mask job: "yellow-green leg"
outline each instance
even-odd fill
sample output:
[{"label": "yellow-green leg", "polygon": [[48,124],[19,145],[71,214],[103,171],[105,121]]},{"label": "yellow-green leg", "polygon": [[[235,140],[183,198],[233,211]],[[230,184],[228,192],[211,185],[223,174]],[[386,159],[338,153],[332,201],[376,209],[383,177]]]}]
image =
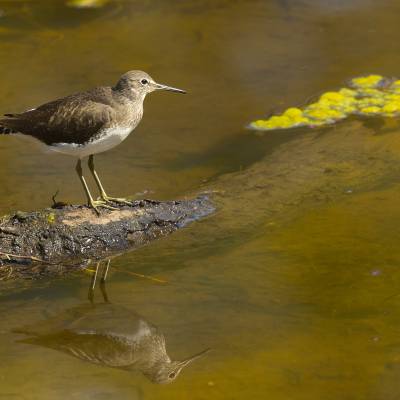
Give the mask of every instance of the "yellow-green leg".
[{"label": "yellow-green leg", "polygon": [[108,202],[112,202],[130,205],[132,205],[132,201],[127,200],[129,199],[121,198],[116,198],[108,196],[105,191],[101,182],[95,169],[94,162],[94,156],[90,154],[88,162],[88,166],[94,178],[100,192],[100,195],[103,201]]},{"label": "yellow-green leg", "polygon": [[108,205],[107,205],[105,201],[94,201],[92,197],[82,171],[81,160],[79,159],[76,166],[76,171],[84,189],[85,193],[87,197],[88,205],[91,207],[99,214],[98,206],[99,207],[101,207],[113,210],[115,210],[115,208]]}]

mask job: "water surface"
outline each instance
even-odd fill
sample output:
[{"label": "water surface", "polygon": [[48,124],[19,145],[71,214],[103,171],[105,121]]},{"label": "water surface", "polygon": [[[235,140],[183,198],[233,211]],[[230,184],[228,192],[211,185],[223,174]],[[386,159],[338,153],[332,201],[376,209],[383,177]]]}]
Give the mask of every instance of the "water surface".
[{"label": "water surface", "polygon": [[[0,306],[0,398],[11,399],[232,399],[397,399],[399,395],[400,353],[399,228],[399,187],[394,176],[381,177],[378,183],[310,207],[293,205],[289,219],[279,214],[240,212],[240,208],[260,210],[267,200],[261,196],[237,196],[234,205],[239,212],[230,214],[223,210],[169,237],[112,260],[107,289],[111,302],[142,316],[164,334],[169,355],[178,360],[209,347],[213,351],[191,365],[170,385],[155,385],[142,375],[95,365],[50,348],[21,342],[25,336],[12,331],[24,325],[41,324],[87,303],[90,274],[82,272],[59,279],[3,285]],[[206,188],[225,189],[225,206],[229,208],[229,182],[293,139],[294,132],[255,136],[244,128],[249,121],[273,111],[304,103],[309,97],[340,86],[346,79],[369,72],[400,77],[398,44],[400,6],[397,1],[251,1],[110,1],[95,10],[67,7],[63,1],[36,1],[0,1],[0,79],[1,83],[0,110],[14,113],[67,94],[101,84],[113,84],[122,72],[138,68],[148,71],[157,81],[189,90],[187,97],[157,93],[146,98],[144,119],[133,135],[117,148],[97,157],[99,171],[111,196],[143,194],[147,197],[172,200]],[[3,137],[0,142],[0,213],[48,207],[52,195],[59,189],[58,200],[77,203],[84,198],[71,158],[40,153],[32,144],[15,137]],[[163,284],[136,277],[132,272],[154,276],[167,281]],[[399,149],[395,126],[389,144]],[[95,303],[104,301],[96,288]]]}]

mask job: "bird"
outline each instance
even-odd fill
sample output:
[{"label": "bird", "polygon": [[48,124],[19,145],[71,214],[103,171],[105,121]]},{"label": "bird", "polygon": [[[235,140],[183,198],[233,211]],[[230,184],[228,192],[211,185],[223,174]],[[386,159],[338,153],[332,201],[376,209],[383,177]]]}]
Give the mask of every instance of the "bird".
[{"label": "bird", "polygon": [[135,312],[122,306],[109,303],[103,303],[94,305],[84,303],[67,310],[52,319],[38,323],[34,325],[14,330],[14,333],[22,333],[30,337],[18,341],[20,342],[52,349],[62,352],[84,361],[103,366],[130,371],[139,371],[153,383],[162,384],[170,383],[175,380],[183,369],[195,360],[207,353],[209,349],[203,351],[181,361],[171,360],[167,353],[165,338],[163,334],[157,327]]},{"label": "bird", "polygon": [[[14,329],[14,333],[23,334],[29,336],[18,342],[54,349],[84,361],[103,366],[130,371],[141,371],[152,383],[163,384],[170,383],[175,380],[183,369],[194,361],[209,352],[209,348],[181,361],[171,360],[167,353],[165,336],[156,326],[134,311],[121,305],[110,303],[105,286],[110,264],[110,258],[102,268],[102,260],[97,262],[89,287],[88,294],[89,303],[83,303],[65,310],[55,316],[40,322]],[[94,303],[94,291],[98,274],[101,269],[100,288],[104,303]]]},{"label": "bird", "polygon": [[[100,180],[94,164],[94,155],[111,149],[125,140],[141,121],[143,114],[143,103],[147,94],[155,91],[162,90],[185,94],[185,90],[157,83],[148,73],[138,70],[132,70],[123,74],[114,86],[104,86],[66,96],[44,104],[21,113],[5,114],[0,120],[0,134],[9,135],[14,134],[28,136],[38,140],[47,150],[76,157],[77,161],[75,169],[87,197],[87,204],[99,214],[99,207],[115,210],[114,204],[133,204],[126,199],[108,196]],[[100,199],[94,200],[82,171],[82,160],[88,156],[88,166],[100,193]]]}]

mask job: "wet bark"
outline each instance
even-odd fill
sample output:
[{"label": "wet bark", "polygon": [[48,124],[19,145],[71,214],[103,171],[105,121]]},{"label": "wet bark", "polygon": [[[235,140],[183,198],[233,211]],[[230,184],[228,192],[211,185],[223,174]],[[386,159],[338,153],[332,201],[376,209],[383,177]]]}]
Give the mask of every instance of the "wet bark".
[{"label": "wet bark", "polygon": [[159,202],[148,200],[136,201],[130,206],[123,206],[116,210],[101,210],[100,216],[86,206],[69,206],[59,209],[48,209],[32,212],[18,212],[13,215],[3,217],[0,221],[0,280],[24,276],[35,277],[52,274],[61,274],[72,269],[81,268],[91,261],[100,259],[116,253],[136,248],[161,236],[167,235],[195,220],[210,214],[213,210],[213,206],[207,197],[203,196],[190,200]]}]

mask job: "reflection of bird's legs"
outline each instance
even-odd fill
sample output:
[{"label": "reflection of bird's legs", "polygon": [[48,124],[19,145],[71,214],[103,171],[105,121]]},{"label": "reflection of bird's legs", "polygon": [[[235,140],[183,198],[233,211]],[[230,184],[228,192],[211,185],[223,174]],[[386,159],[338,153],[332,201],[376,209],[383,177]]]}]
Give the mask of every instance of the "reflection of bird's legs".
[{"label": "reflection of bird's legs", "polygon": [[100,192],[101,199],[105,202],[112,202],[130,205],[132,205],[132,201],[122,198],[116,198],[108,196],[105,191],[97,173],[95,169],[94,162],[94,156],[90,154],[88,162],[88,166],[91,172]]},{"label": "reflection of bird's legs", "polygon": [[101,262],[100,261],[96,263],[96,268],[91,280],[91,282],[88,293],[88,297],[89,301],[93,304],[94,300],[94,290],[96,283],[97,276],[99,268]]},{"label": "reflection of bird's legs", "polygon": [[[100,281],[100,290],[101,290],[104,301],[104,302],[109,303],[108,295],[107,294],[105,284],[110,264],[111,260],[109,259],[108,259],[105,265],[102,269],[102,271]],[[101,260],[96,263],[96,267],[93,275],[91,281],[88,292],[88,298],[92,305],[93,303],[94,305],[94,291],[96,284],[97,278],[101,264]]]},{"label": "reflection of bird's legs", "polygon": [[104,301],[104,302],[109,303],[108,295],[107,294],[105,284],[109,268],[111,260],[107,260],[106,266],[103,269],[103,270],[100,282],[100,289],[102,293]]}]

